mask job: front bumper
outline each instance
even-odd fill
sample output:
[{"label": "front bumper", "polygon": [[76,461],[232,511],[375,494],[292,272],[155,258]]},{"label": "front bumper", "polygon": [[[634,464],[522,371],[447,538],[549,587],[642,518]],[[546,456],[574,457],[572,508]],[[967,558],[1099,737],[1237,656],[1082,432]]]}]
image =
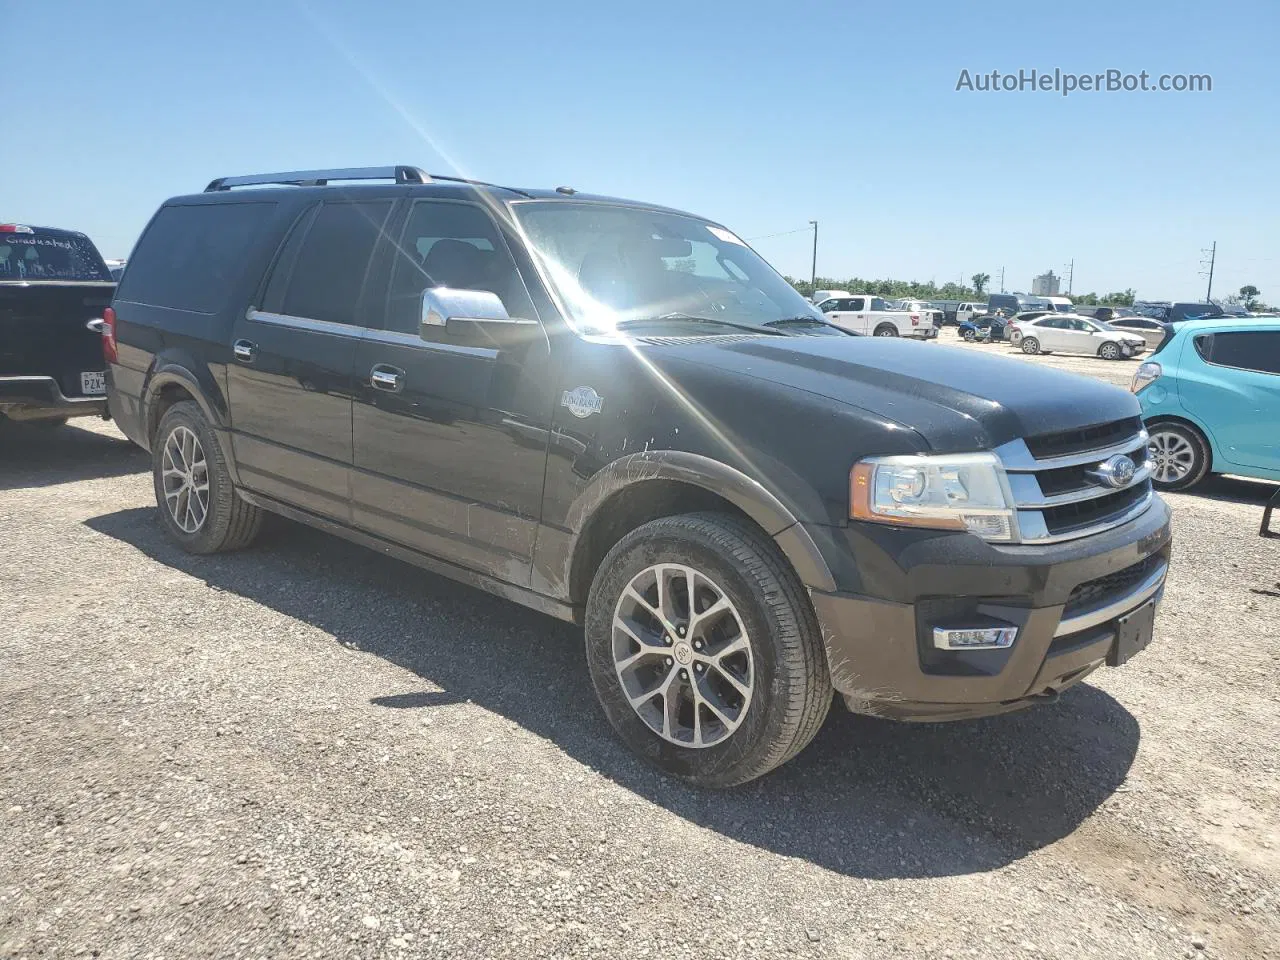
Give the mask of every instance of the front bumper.
[{"label": "front bumper", "polygon": [[27,420],[90,415],[107,416],[107,401],[105,396],[70,397],[64,394],[57,380],[50,376],[0,376],[0,411],[13,420]]},{"label": "front bumper", "polygon": [[[1127,524],[1080,540],[1044,546],[996,546],[968,534],[902,530],[865,524],[841,528],[809,528],[824,555],[839,549],[846,557],[833,570],[837,584],[855,587],[835,593],[810,590],[826,644],[833,684],[854,711],[907,720],[948,720],[1002,713],[1053,698],[1109,660],[1117,644],[1117,621],[1147,603],[1161,600],[1171,545],[1168,507],[1158,497],[1144,514]],[[1018,632],[1010,648],[985,650],[946,650],[935,647],[933,629],[976,622],[1013,626]]]}]

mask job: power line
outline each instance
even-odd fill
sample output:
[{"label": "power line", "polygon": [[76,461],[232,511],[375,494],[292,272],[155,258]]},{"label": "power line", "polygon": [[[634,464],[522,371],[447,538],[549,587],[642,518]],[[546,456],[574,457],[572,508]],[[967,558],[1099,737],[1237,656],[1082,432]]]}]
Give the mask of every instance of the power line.
[{"label": "power line", "polygon": [[795,229],[767,235],[746,238],[749,242],[794,234],[802,232],[809,232],[812,228],[812,224]]}]

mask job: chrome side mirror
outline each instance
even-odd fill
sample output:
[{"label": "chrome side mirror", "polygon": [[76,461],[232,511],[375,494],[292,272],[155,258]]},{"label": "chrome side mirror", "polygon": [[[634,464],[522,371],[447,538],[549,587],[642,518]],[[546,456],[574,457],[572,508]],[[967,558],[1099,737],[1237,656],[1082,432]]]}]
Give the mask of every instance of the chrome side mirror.
[{"label": "chrome side mirror", "polygon": [[421,326],[424,334],[444,328],[453,332],[450,328],[460,325],[476,324],[485,327],[536,327],[536,320],[511,317],[499,297],[490,291],[457,289],[444,287],[433,287],[423,290],[421,308]]}]

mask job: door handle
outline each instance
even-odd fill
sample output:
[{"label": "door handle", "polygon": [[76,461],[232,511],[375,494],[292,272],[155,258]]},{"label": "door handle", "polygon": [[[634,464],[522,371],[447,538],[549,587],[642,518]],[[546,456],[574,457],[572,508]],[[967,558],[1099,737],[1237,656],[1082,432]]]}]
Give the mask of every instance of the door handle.
[{"label": "door handle", "polygon": [[386,365],[378,365],[372,368],[370,375],[370,383],[373,388],[381,391],[398,393],[403,387],[403,371]]},{"label": "door handle", "polygon": [[241,339],[233,342],[233,353],[237,361],[245,363],[252,363],[256,358],[258,348],[256,344],[246,339]]}]

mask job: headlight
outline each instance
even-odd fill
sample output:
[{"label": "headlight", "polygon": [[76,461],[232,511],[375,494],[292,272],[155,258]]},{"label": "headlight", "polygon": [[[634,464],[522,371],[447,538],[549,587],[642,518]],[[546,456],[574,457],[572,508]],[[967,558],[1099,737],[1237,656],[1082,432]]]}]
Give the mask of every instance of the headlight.
[{"label": "headlight", "polygon": [[950,455],[915,455],[865,459],[856,464],[851,472],[851,518],[892,524],[943,529],[968,530],[988,540],[1011,541],[1015,538],[1014,517],[1002,464],[993,453]]},{"label": "headlight", "polygon": [[1162,367],[1160,363],[1155,361],[1146,361],[1139,366],[1133,375],[1130,386],[1131,392],[1135,394],[1159,378],[1162,374]]}]

